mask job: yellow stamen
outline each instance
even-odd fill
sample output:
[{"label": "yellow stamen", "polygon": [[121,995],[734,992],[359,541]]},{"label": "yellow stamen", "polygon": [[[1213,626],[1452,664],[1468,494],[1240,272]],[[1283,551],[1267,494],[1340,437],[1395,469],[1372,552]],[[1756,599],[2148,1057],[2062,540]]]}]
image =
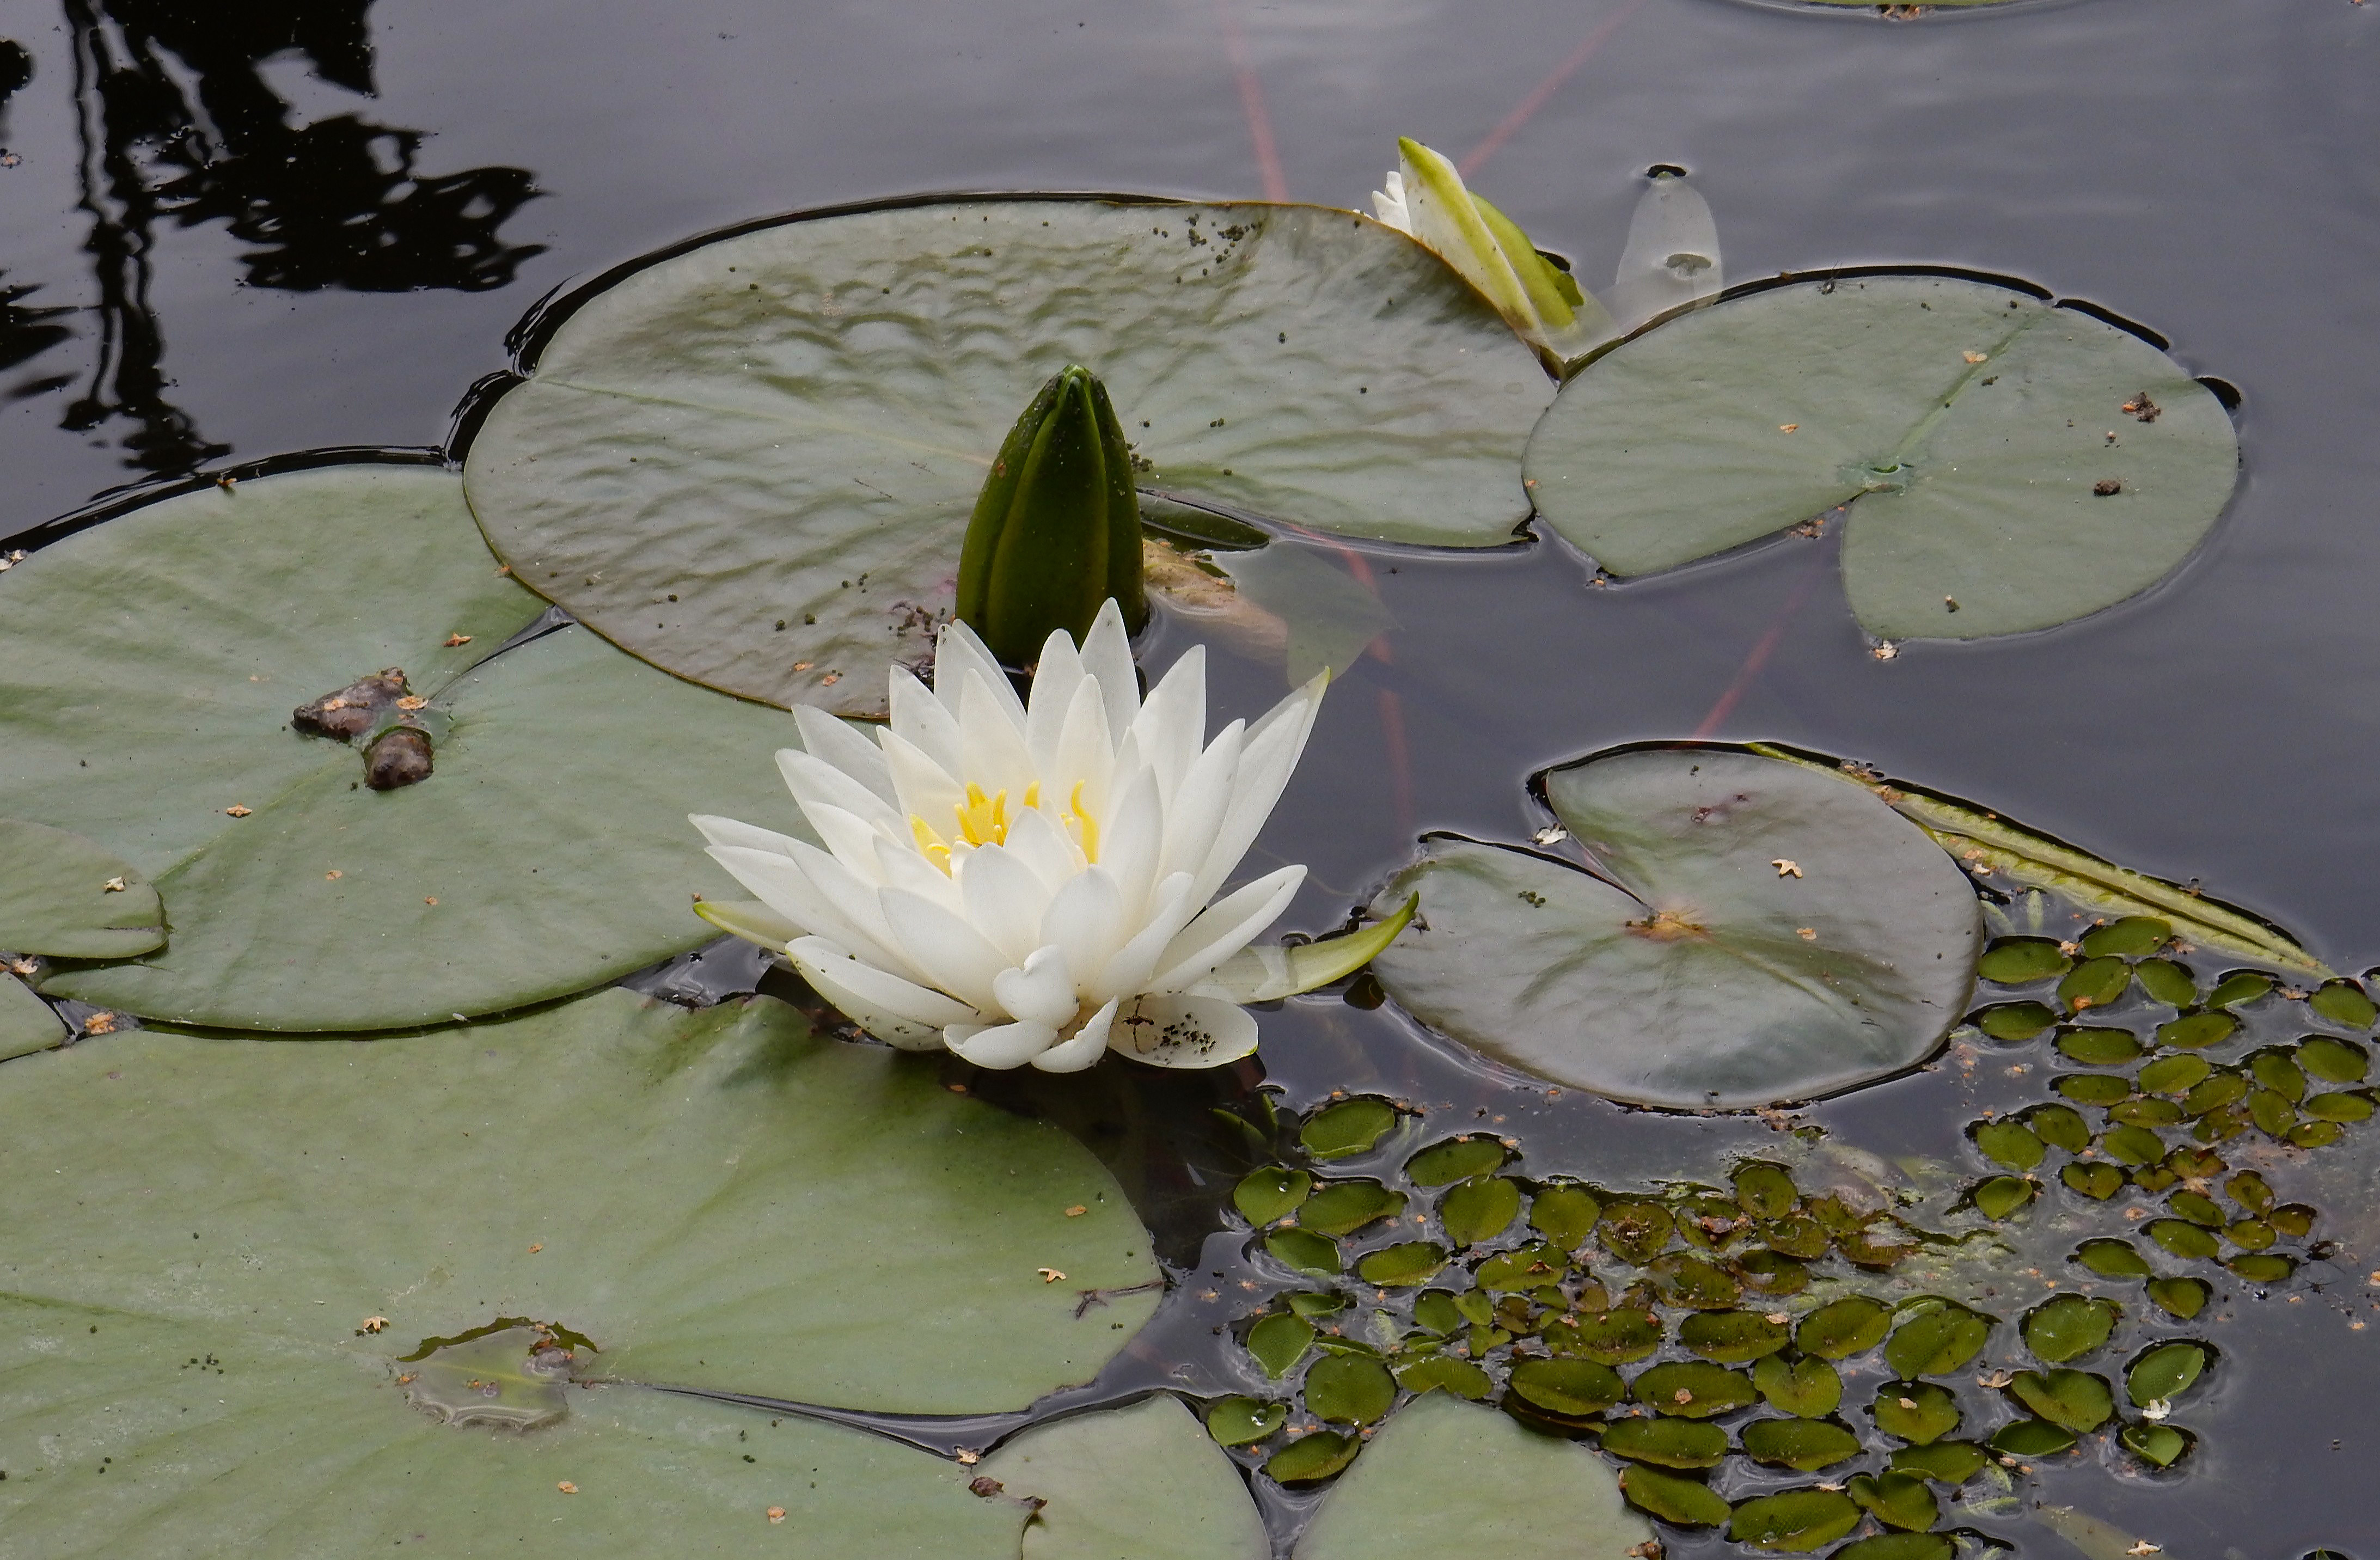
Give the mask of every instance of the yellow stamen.
[{"label": "yellow stamen", "polygon": [[965,802],[954,805],[960,836],[972,846],[1004,843],[1005,826],[1005,789],[1001,790],[988,801],[979,786],[971,783],[967,786]]},{"label": "yellow stamen", "polygon": [[1096,862],[1098,859],[1098,826],[1095,820],[1083,805],[1082,795],[1086,782],[1077,782],[1074,787],[1070,800],[1069,819],[1075,826],[1087,861]]},{"label": "yellow stamen", "polygon": [[909,819],[916,842],[923,854],[947,874],[951,869],[951,850],[931,829],[920,815],[912,814]]}]

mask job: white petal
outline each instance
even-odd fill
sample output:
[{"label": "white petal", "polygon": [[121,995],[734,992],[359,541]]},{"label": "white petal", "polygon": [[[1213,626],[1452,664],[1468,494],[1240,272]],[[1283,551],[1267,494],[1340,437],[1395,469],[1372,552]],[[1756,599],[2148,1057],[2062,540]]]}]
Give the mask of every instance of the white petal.
[{"label": "white petal", "polygon": [[1193,896],[1203,904],[1240,864],[1284,791],[1311,733],[1328,676],[1321,673],[1262,717],[1249,732],[1243,748],[1231,801],[1203,863],[1195,872]]},{"label": "white petal", "polygon": [[875,877],[880,886],[898,887],[916,894],[955,914],[965,915],[964,898],[954,880],[909,844],[894,844],[880,837],[876,838]]},{"label": "white petal", "polygon": [[868,822],[839,807],[821,801],[810,803],[811,822],[832,855],[859,879],[880,884],[884,880],[878,849],[885,836]]},{"label": "white petal", "polygon": [[1031,1059],[1033,1066],[1048,1072],[1071,1072],[1084,1070],[1094,1065],[1106,1049],[1115,1016],[1119,1009],[1119,999],[1111,999],[1081,1025],[1076,1033]]},{"label": "white petal", "polygon": [[795,704],[793,713],[805,750],[861,784],[888,806],[894,805],[895,798],[882,753],[876,743],[854,725],[810,705]]},{"label": "white petal", "polygon": [[1146,982],[1150,991],[1175,993],[1207,979],[1221,962],[1245,946],[1283,911],[1305,879],[1306,868],[1293,864],[1241,887],[1203,911],[1169,943],[1159,958],[1156,974]]},{"label": "white petal", "polygon": [[[905,828],[908,817],[921,819],[939,835],[947,839],[955,826],[955,809],[964,799],[964,790],[956,777],[956,768],[946,769],[928,750],[890,730],[880,738]],[[956,746],[954,725],[952,745]]]},{"label": "white petal", "polygon": [[834,919],[833,924],[814,926],[813,931],[844,944],[861,957],[911,980],[924,982],[928,977],[908,959],[893,936],[880,904],[880,884],[854,873],[830,853],[797,840],[792,844],[793,859],[804,878],[825,898]]},{"label": "white petal", "polygon": [[978,1066],[1004,1070],[1022,1066],[1050,1049],[1057,1042],[1057,1031],[1052,1026],[1021,1021],[992,1026],[955,1025],[944,1030],[944,1044],[964,1059]]},{"label": "white petal", "polygon": [[1014,1018],[1062,1029],[1075,1019],[1079,1005],[1063,952],[1054,945],[1037,949],[1017,968],[1003,971],[994,979],[994,992],[1002,1008]]},{"label": "white petal", "polygon": [[904,890],[887,887],[878,896],[890,932],[903,954],[934,985],[988,1014],[998,1010],[991,982],[1011,961],[962,918],[924,897]]},{"label": "white petal", "polygon": [[1124,1005],[1111,1033],[1110,1049],[1152,1066],[1178,1068],[1202,1068],[1226,1065],[1255,1053],[1258,1038],[1257,1019],[1243,1007],[1215,997],[1144,995]]},{"label": "white petal", "polygon": [[1164,817],[1156,776],[1144,768],[1126,784],[1117,804],[1099,819],[1099,862],[1112,873],[1123,897],[1123,915],[1130,920],[1137,920],[1146,906],[1163,854]]},{"label": "white petal", "polygon": [[1151,896],[1151,908],[1140,925],[1089,984],[1089,995],[1124,995],[1145,992],[1167,945],[1193,918],[1197,907],[1189,897],[1190,880],[1186,872],[1162,880]]},{"label": "white petal", "polygon": [[689,820],[710,845],[750,848],[789,855],[790,836],[771,830],[714,815],[689,815]]},{"label": "white petal", "polygon": [[1410,235],[1411,230],[1401,173],[1392,168],[1384,176],[1385,189],[1373,192],[1372,199],[1375,212],[1379,222]]},{"label": "white petal", "polygon": [[1026,810],[1009,824],[1003,843],[1004,848],[1031,869],[1049,893],[1054,893],[1084,868],[1087,862],[1074,843],[1041,810]]},{"label": "white petal", "polygon": [[890,677],[890,730],[920,750],[945,772],[955,774],[962,763],[955,711],[946,707],[905,669],[894,667]]},{"label": "white petal", "polygon": [[1204,745],[1206,713],[1205,646],[1194,645],[1176,661],[1153,690],[1134,723],[1133,731],[1143,757],[1158,776],[1160,798],[1170,807],[1176,788]]},{"label": "white petal", "polygon": [[782,774],[804,813],[816,823],[815,809],[822,805],[834,807],[873,824],[879,823],[898,823],[905,834],[905,822],[897,814],[892,802],[820,758],[788,748],[774,755]]},{"label": "white petal", "polygon": [[967,921],[1011,962],[1020,962],[1043,943],[1039,928],[1052,892],[1030,868],[1002,846],[988,844],[955,863],[953,871]]},{"label": "white petal", "polygon": [[770,908],[809,933],[825,936],[887,969],[914,973],[870,923],[878,918],[872,912],[864,918],[853,916],[831,885],[819,881],[820,863],[847,882],[848,874],[824,852],[795,840],[794,856],[740,847],[711,847],[708,853]]},{"label": "white petal", "polygon": [[1087,676],[1077,683],[1051,757],[1046,762],[1037,751],[1035,756],[1043,783],[1041,805],[1061,813],[1072,806],[1079,784],[1081,803],[1093,817],[1101,816],[1109,799],[1115,765],[1115,750],[1099,686]]},{"label": "white petal", "polygon": [[1109,733],[1118,741],[1132,724],[1140,708],[1138,674],[1119,607],[1112,598],[1102,603],[1080,652],[1086,673],[1099,683]]},{"label": "white petal", "polygon": [[1166,811],[1160,874],[1185,870],[1195,876],[1203,869],[1233,798],[1245,733],[1244,724],[1234,720],[1194,762]]},{"label": "white petal", "polygon": [[1021,734],[1025,724],[1025,711],[1003,670],[978,636],[965,623],[954,620],[942,628],[938,638],[934,687],[936,697],[952,715],[964,719],[961,702],[969,672],[981,676],[1000,703],[1001,710]]},{"label": "white petal", "polygon": [[1053,629],[1044,643],[1038,660],[1026,709],[1025,734],[1036,774],[1046,777],[1053,773],[1062,729],[1077,689],[1086,680],[1080,658],[1071,637],[1062,629]]},{"label": "white petal", "polygon": [[1095,864],[1062,884],[1045,911],[1040,934],[1042,944],[1061,946],[1077,978],[1093,976],[1105,969],[1132,928],[1125,922],[1122,894],[1111,871]]},{"label": "white petal", "polygon": [[793,943],[788,951],[798,970],[819,993],[866,1031],[902,1049],[930,1050],[941,1044],[945,1027],[972,1021],[980,1016],[944,994],[915,984],[869,965],[827,939],[808,936]]},{"label": "white petal", "polygon": [[1011,808],[1021,807],[1026,790],[1037,776],[1026,743],[1021,712],[1012,720],[1007,707],[1015,703],[1011,691],[1004,703],[979,672],[970,670],[960,701],[960,723],[964,780],[980,786],[987,798],[1007,790]]}]

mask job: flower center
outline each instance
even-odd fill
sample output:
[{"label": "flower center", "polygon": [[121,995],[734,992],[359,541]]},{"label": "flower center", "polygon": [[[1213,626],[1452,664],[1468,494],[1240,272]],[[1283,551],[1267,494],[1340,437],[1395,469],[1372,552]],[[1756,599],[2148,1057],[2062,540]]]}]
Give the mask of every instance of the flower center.
[{"label": "flower center", "polygon": [[[987,798],[979,785],[968,784],[964,800],[953,805],[955,830],[947,839],[919,814],[912,813],[908,819],[917,848],[946,874],[952,871],[953,850],[962,843],[969,847],[1005,843],[1010,822],[1004,787]],[[1099,826],[1083,801],[1084,783],[1078,782],[1073,788],[1066,809],[1054,816],[1078,844],[1087,862],[1098,859]],[[1026,788],[1023,810],[1033,810],[1039,809],[1039,785],[1037,780]]]}]

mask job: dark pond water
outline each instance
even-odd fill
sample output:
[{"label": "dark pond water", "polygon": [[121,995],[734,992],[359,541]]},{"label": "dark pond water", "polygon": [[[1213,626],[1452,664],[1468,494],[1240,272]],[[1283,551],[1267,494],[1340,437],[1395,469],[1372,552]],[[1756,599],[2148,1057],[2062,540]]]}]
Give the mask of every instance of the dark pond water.
[{"label": "dark pond water", "polygon": [[[1688,166],[1717,213],[1730,278],[1852,264],[1928,263],[2019,277],[2153,326],[2188,367],[2240,387],[2245,481],[2206,547],[2150,594],[2069,628],[1978,646],[1914,645],[1881,663],[1851,620],[1827,542],[1780,541],[1650,581],[1606,589],[1557,543],[1461,561],[1373,553],[1364,563],[1401,627],[1334,689],[1299,781],[1260,847],[1314,868],[1292,924],[1332,924],[1432,827],[1512,839],[1538,824],[1521,781],[1545,763],[1621,741],[1694,735],[1773,738],[1870,762],[2271,917],[2342,970],[2380,962],[2368,883],[2380,846],[2380,568],[2369,541],[2380,483],[2380,293],[2370,278],[2380,242],[2380,6],[2334,0],[2080,0],[1909,20],[1718,0],[1454,5],[1449,0],[1121,0],[960,5],[591,0],[258,0],[230,8],[159,0],[20,0],[5,16],[0,102],[0,536],[26,530],[121,487],[319,445],[439,445],[465,386],[504,365],[504,333],[545,292],[690,234],[774,212],[941,189],[1098,189],[1363,203],[1404,132],[1464,157],[1475,184],[1589,276],[1610,273],[1646,165]],[[2369,1484],[2380,1331],[2348,1331],[2337,1294],[2240,1312],[2220,1335],[2240,1363],[2194,1472],[2151,1484],[2086,1463],[2020,1487],[2156,1538],[2173,1556],[2295,1556],[2322,1542],[2380,1553]],[[1766,1129],[1643,1116],[1504,1088],[1423,1048],[1390,1013],[1299,1004],[1267,1018],[1266,1065],[1296,1103],[1346,1086],[1512,1115],[1541,1169],[1693,1162]],[[1949,1155],[1974,1101],[1939,1072],[1866,1091],[1810,1113],[1840,1139],[1888,1154]],[[1205,1148],[1172,1155],[1177,1255],[1192,1257],[1232,1163]],[[1117,1380],[1167,1381],[1208,1328],[1178,1309]],[[1253,711],[1279,697],[1278,671],[1224,658],[1217,704]],[[1034,1107],[1104,1120],[1116,1103],[1042,1094]],[[1184,1123],[1204,1104],[1177,1091],[1135,1102]],[[2026,1553],[2060,1553],[2060,1541],[2025,1526]]]}]

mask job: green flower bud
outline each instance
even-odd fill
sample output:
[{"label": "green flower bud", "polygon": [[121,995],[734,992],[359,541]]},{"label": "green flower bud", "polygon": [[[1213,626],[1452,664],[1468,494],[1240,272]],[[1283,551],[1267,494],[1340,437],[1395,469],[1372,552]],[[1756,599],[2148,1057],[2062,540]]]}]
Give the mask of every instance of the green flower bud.
[{"label": "green flower bud", "polygon": [[1142,577],[1142,533],[1129,449],[1104,388],[1087,368],[1070,363],[1046,384],[1005,439],[976,505],[964,542],[957,582],[957,614],[1003,663],[1019,667],[1034,660],[1050,631],[1062,628],[1079,643],[1107,599],[1117,600],[1128,629],[1137,631],[1148,617]]}]

